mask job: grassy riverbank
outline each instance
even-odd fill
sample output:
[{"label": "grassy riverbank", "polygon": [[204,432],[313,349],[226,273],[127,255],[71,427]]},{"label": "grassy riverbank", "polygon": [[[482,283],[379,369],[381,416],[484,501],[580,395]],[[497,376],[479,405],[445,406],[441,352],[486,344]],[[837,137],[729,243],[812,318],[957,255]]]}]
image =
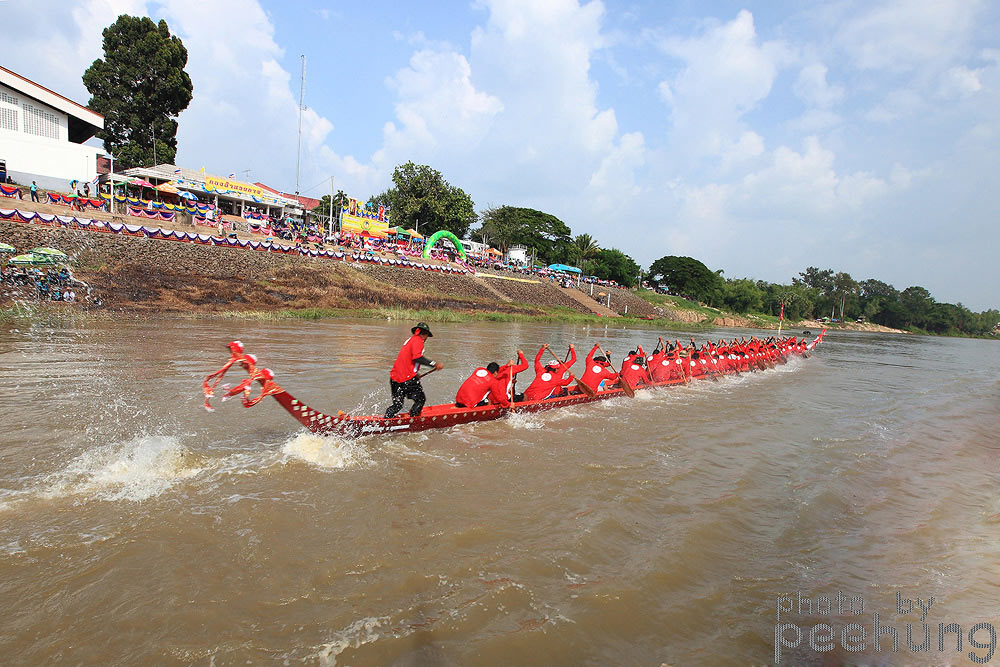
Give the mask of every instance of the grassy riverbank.
[{"label": "grassy riverbank", "polygon": [[637,328],[662,328],[680,331],[702,331],[714,328],[713,324],[702,322],[696,323],[666,319],[649,320],[627,317],[612,318],[576,312],[568,309],[555,308],[541,309],[548,312],[531,314],[521,313],[462,311],[447,309],[415,309],[386,307],[380,308],[346,309],[326,308],[292,309],[273,311],[226,311],[216,315],[224,318],[261,320],[266,321],[293,320],[312,320],[346,318],[454,323],[469,322],[530,322],[579,324]]}]

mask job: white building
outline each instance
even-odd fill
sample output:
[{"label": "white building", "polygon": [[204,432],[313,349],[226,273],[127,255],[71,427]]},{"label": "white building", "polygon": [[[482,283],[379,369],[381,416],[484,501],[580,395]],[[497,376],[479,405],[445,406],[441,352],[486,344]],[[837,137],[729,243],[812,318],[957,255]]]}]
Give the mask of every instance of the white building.
[{"label": "white building", "polygon": [[463,239],[462,243],[467,253],[479,255],[485,254],[490,247],[488,244],[477,242],[467,239]]},{"label": "white building", "polygon": [[0,161],[4,161],[10,178],[22,185],[28,185],[34,179],[40,187],[67,191],[71,180],[92,181],[97,175],[97,157],[105,152],[101,148],[83,145],[105,126],[103,116],[0,66]]},{"label": "white building", "polygon": [[507,256],[507,263],[516,264],[522,266],[526,266],[528,263],[528,249],[522,245],[514,245],[509,248]]}]

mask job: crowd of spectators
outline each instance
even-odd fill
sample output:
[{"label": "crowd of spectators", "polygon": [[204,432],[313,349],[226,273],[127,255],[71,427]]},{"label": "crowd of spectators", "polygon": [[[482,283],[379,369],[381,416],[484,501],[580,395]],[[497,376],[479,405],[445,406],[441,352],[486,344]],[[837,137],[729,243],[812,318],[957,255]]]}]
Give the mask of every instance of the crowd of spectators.
[{"label": "crowd of spectators", "polygon": [[518,276],[527,276],[537,279],[541,279],[560,284],[564,288],[574,287],[578,285],[591,284],[621,289],[623,287],[615,281],[603,279],[593,276],[580,276],[542,267],[529,267],[516,264],[508,264],[488,256],[484,257],[476,255],[469,255],[470,264],[478,268],[500,273],[505,273]]},{"label": "crowd of spectators", "polygon": [[34,287],[35,296],[40,300],[72,302],[76,301],[76,294],[73,288],[79,283],[72,278],[69,270],[65,266],[59,269],[49,268],[44,271],[38,268],[5,266],[0,269],[0,283],[13,286],[27,286]]}]

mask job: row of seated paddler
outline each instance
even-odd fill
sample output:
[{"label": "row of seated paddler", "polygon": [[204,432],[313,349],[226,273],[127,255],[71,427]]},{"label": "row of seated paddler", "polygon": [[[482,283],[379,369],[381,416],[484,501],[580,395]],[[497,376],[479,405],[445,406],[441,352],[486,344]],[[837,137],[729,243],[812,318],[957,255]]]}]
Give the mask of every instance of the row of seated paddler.
[{"label": "row of seated paddler", "polygon": [[[518,360],[501,366],[494,361],[482,368],[477,368],[463,384],[456,397],[456,403],[460,408],[491,404],[509,407],[512,396],[514,402],[531,401],[583,393],[590,395],[600,391],[621,388],[634,390],[653,385],[685,381],[724,374],[762,370],[784,362],[786,355],[806,351],[807,342],[791,337],[779,340],[772,338],[760,342],[756,339],[728,342],[721,340],[716,344],[709,342],[698,348],[693,338],[686,348],[680,342],[666,343],[661,339],[652,353],[646,353],[641,345],[623,357],[619,370],[615,371],[610,355],[598,342],[585,358],[583,373],[578,379],[571,370],[577,359],[575,347],[571,344],[564,360],[559,359],[547,344],[539,348],[534,361],[535,378],[522,394],[513,392],[516,375],[529,369],[523,351],[518,350]],[[552,361],[542,362],[547,352],[553,357]]]},{"label": "row of seated paddler", "polygon": [[[693,381],[700,378],[772,368],[777,363],[784,363],[788,355],[806,353],[817,341],[809,344],[804,338],[774,336],[761,340],[756,338],[708,341],[699,347],[692,337],[688,346],[677,340],[668,343],[661,337],[651,353],[645,352],[641,345],[624,356],[619,369],[615,370],[610,353],[597,342],[586,356],[582,374],[578,377],[571,371],[578,358],[573,344],[561,360],[547,343],[539,349],[534,360],[534,378],[520,395],[516,390],[517,375],[529,369],[523,350],[517,350],[517,362],[512,359],[502,366],[495,361],[475,369],[458,390],[454,404],[463,408],[486,406],[510,407],[512,403],[541,401],[546,399],[577,394],[592,396],[599,392],[619,388],[629,396],[642,387]],[[404,343],[390,372],[392,403],[384,414],[387,419],[400,413],[406,399],[414,401],[408,416],[418,417],[426,400],[420,381],[423,376],[443,368],[443,364],[425,357],[425,342],[434,335],[422,321],[411,329],[412,336]],[[420,366],[430,366],[432,370],[419,374]]]}]

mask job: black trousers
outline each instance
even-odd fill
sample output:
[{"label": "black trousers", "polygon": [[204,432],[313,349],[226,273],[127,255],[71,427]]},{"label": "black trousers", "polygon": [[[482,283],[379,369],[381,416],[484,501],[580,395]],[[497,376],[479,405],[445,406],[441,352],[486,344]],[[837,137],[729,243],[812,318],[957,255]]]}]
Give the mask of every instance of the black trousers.
[{"label": "black trousers", "polygon": [[402,409],[405,399],[411,399],[413,403],[409,414],[413,417],[419,416],[426,401],[427,400],[418,377],[415,377],[405,382],[400,383],[390,380],[390,389],[392,397],[392,403],[385,413],[385,418],[392,418]]}]

